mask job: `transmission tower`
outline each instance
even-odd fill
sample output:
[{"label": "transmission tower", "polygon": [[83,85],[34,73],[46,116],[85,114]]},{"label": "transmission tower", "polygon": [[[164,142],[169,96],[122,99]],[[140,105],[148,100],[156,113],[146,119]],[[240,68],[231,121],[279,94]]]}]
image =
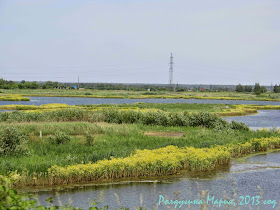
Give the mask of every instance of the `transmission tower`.
[{"label": "transmission tower", "polygon": [[172,89],[173,85],[173,63],[174,65],[173,60],[173,56],[171,52],[170,62],[169,65],[170,65],[169,72],[169,83]]}]

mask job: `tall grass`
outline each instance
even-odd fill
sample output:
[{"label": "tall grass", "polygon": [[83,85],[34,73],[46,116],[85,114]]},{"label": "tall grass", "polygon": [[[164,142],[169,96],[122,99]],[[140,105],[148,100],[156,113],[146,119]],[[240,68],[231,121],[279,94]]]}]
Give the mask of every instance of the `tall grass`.
[{"label": "tall grass", "polygon": [[175,146],[168,146],[163,148],[152,150],[136,150],[136,152],[125,158],[116,158],[112,157],[108,160],[101,160],[95,163],[80,164],[64,166],[60,166],[54,165],[48,169],[47,173],[35,173],[31,174],[26,172],[20,174],[16,172],[11,173],[9,177],[14,180],[16,185],[45,185],[57,185],[93,181],[103,179],[111,179],[125,177],[161,176],[178,173],[182,169],[186,169],[190,171],[207,171],[212,170],[218,165],[229,164],[230,158],[261,151],[266,151],[270,149],[280,149],[280,137],[277,138],[269,138],[253,139],[243,144],[234,145],[218,146],[207,148],[199,149],[191,147],[179,148]]},{"label": "tall grass", "polygon": [[[127,157],[137,149],[141,150],[146,149],[152,150],[172,145],[182,148],[182,147],[209,148],[215,145],[222,145],[244,143],[254,138],[273,137],[279,137],[279,133],[267,131],[261,131],[257,132],[241,130],[224,129],[220,130],[197,127],[180,127],[152,126],[136,124],[114,124],[100,123],[96,124],[83,122],[66,122],[60,123],[45,122],[43,123],[16,123],[12,125],[21,132],[29,135],[28,147],[31,155],[4,156],[0,158],[0,174],[7,174],[12,171],[16,171],[21,172],[26,170],[30,173],[37,172],[35,173],[45,172],[53,165],[63,166],[81,163],[95,162],[99,160],[108,159],[112,156],[116,158],[123,157]],[[71,135],[71,140],[69,143],[58,145],[51,142],[48,138],[49,135],[53,135],[58,131],[66,132]],[[145,131],[154,132],[162,131],[167,132],[182,132],[186,134],[179,138],[151,136],[144,135]],[[86,140],[87,131],[94,135],[94,142],[89,146]],[[39,135],[41,129],[43,136],[41,140]]]},{"label": "tall grass", "polygon": [[150,111],[144,112],[129,110],[125,110],[111,109],[100,111],[96,111],[94,112],[89,110],[79,109],[78,108],[74,109],[68,108],[70,109],[65,109],[57,110],[49,112],[36,113],[25,113],[16,111],[14,112],[8,112],[0,113],[0,122],[48,122],[52,121],[57,122],[66,121],[64,122],[70,121],[101,122],[116,123],[120,124],[125,123],[138,123],[146,125],[176,126],[187,126],[196,127],[201,126],[209,128],[223,127],[227,127],[233,129],[239,129],[250,130],[247,126],[241,123],[236,123],[232,124],[223,119],[217,115],[205,112],[193,113],[186,112],[182,113],[172,113],[161,111]]}]

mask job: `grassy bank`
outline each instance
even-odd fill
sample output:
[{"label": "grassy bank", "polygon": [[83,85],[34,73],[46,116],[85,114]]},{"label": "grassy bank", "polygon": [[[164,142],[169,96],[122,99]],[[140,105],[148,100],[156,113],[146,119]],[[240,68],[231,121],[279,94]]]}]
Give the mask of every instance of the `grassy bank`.
[{"label": "grassy bank", "polygon": [[145,103],[137,103],[133,104],[113,104],[115,105],[110,104],[92,105],[82,105],[72,106],[64,104],[49,104],[37,106],[33,105],[0,105],[0,109],[5,110],[14,110],[31,112],[36,111],[42,112],[49,111],[54,111],[59,109],[78,108],[87,110],[92,111],[96,111],[116,109],[121,110],[148,111],[163,111],[173,113],[180,112],[182,113],[187,111],[193,113],[202,112],[206,112],[215,113],[221,116],[238,116],[257,113],[257,109],[269,110],[276,109],[280,109],[280,106],[264,105],[265,106],[257,105],[236,105],[214,104],[187,104],[183,103],[169,104]]},{"label": "grassy bank", "polygon": [[105,98],[144,98],[164,98],[177,99],[181,98],[190,99],[206,99],[229,100],[251,100],[256,101],[260,100],[265,101],[280,101],[280,93],[264,93],[258,96],[253,93],[248,93],[226,92],[188,92],[190,91],[182,92],[155,91],[154,92],[146,91],[139,91],[103,90],[92,90],[88,89],[78,90],[73,90],[51,89],[33,89],[35,90],[27,89],[19,89],[15,90],[0,90],[6,94],[19,94],[25,96],[34,96],[57,97],[82,97]]},{"label": "grassy bank", "polygon": [[[279,148],[280,142],[280,134],[276,131],[250,131],[245,124],[233,122],[229,123],[218,115],[228,115],[245,112],[252,113],[261,106],[241,105],[227,105],[159,104],[137,103],[139,104],[106,105],[72,106],[57,104],[51,104],[38,106],[10,105],[1,107],[7,109],[14,109],[23,111],[0,113],[0,146],[4,147],[0,151],[0,174],[12,178],[18,186],[27,185],[52,185],[91,181],[107,178],[111,178],[147,176],[157,176],[177,173],[180,169],[186,169],[192,171],[206,171],[214,169],[218,164],[227,164],[230,158],[265,150]],[[26,143],[18,148],[10,142],[11,148],[5,147],[6,143],[2,144],[15,138]],[[9,129],[12,123],[14,129]]]},{"label": "grassy bank", "polygon": [[9,95],[5,94],[0,94],[0,101],[30,101],[30,98],[25,97],[21,95],[15,94],[7,94]]},{"label": "grassy bank", "polygon": [[[0,161],[0,174],[5,175],[10,175],[14,180],[21,176],[21,180],[17,185],[34,185],[66,183],[58,174],[57,181],[50,179],[57,171],[69,165],[74,167],[78,164],[77,168],[81,167],[88,164],[88,171],[92,167],[90,163],[96,163],[103,160],[107,163],[111,158],[119,159],[128,158],[132,155],[134,160],[137,160],[135,154],[146,155],[140,151],[147,149],[152,151],[172,145],[181,156],[189,159],[190,151],[195,151],[195,155],[208,160],[215,153],[210,152],[209,148],[219,145],[224,148],[228,145],[237,145],[241,146],[237,148],[231,147],[233,157],[244,152],[238,152],[240,148],[252,139],[269,138],[273,137],[280,138],[280,134],[276,132],[264,131],[258,131],[258,132],[234,129],[227,129],[195,127],[186,127],[152,126],[137,124],[88,123],[86,122],[47,122],[42,123],[17,123],[13,124],[18,131],[28,134],[28,142],[29,154],[7,155],[1,156]],[[58,131],[67,132],[70,136],[70,142],[63,144],[55,144],[47,137],[54,134]],[[211,170],[217,163],[214,155],[211,163],[208,168],[197,159],[196,168],[193,165],[190,170],[204,170]],[[145,135],[146,132],[158,134],[161,133],[167,134],[177,132],[185,134],[177,138],[169,136]],[[91,145],[87,145],[86,136],[89,129],[94,136],[94,139]],[[172,173],[182,168],[176,167],[170,171],[164,169],[160,166],[157,170],[162,171],[162,175]],[[41,130],[43,134],[43,138],[39,137]],[[157,172],[150,172],[156,175],[161,175]],[[103,177],[93,177],[90,179],[98,179]],[[71,182],[78,181],[71,177]],[[2,123],[1,128],[8,125]],[[169,159],[170,152],[165,158]],[[225,149],[217,149],[220,151],[226,151]],[[255,150],[251,149],[247,150],[251,152]],[[117,178],[122,175],[116,175]],[[130,177],[132,174],[127,173]],[[202,155],[207,153],[207,156]]]}]

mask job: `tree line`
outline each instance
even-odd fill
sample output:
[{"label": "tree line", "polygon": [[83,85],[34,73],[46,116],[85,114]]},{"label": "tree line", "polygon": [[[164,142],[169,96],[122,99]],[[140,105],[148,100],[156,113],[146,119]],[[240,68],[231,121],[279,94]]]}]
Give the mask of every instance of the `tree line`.
[{"label": "tree line", "polygon": [[260,84],[259,83],[255,83],[254,89],[252,86],[248,85],[243,86],[240,84],[239,83],[236,87],[236,92],[246,92],[248,93],[253,92],[257,95],[261,95],[259,94],[267,92],[267,90],[264,86],[260,86]]},{"label": "tree line", "polygon": [[9,80],[0,79],[0,89],[40,89],[46,89],[61,88],[65,88],[67,87],[63,84],[56,82],[48,81],[43,83],[39,83],[35,81],[31,82],[23,80],[21,82],[7,81]]}]

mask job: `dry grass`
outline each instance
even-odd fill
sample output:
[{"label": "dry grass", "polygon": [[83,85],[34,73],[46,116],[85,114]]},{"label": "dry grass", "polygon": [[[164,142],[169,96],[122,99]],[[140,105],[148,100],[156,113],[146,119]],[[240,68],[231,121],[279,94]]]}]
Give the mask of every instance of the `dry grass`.
[{"label": "dry grass", "polygon": [[145,132],[144,135],[150,136],[165,137],[169,137],[178,138],[183,137],[185,133],[179,132],[169,132],[155,131],[151,131],[149,132]]}]

